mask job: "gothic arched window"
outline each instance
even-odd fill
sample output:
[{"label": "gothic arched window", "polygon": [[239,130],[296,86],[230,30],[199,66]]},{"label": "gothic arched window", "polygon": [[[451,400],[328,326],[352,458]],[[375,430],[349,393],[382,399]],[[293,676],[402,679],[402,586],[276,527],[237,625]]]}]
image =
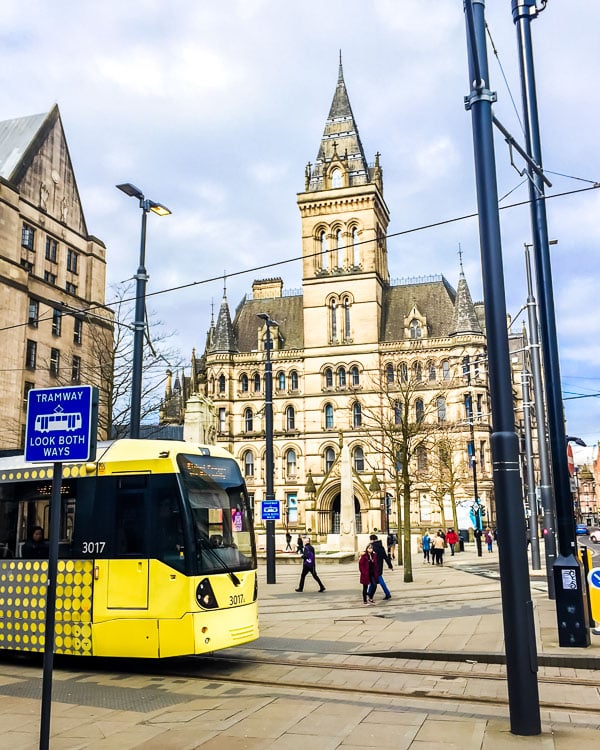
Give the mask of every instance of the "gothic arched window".
[{"label": "gothic arched window", "polygon": [[290,386],[291,390],[296,391],[298,390],[298,375],[297,371],[293,370],[292,370],[290,374]]},{"label": "gothic arched window", "polygon": [[343,302],[344,312],[344,339],[349,340],[351,336],[350,315],[350,301],[348,297],[346,297]]},{"label": "gothic arched window", "polygon": [[336,265],[338,269],[342,269],[344,266],[344,245],[341,230],[337,230],[336,235],[336,244],[337,254]]},{"label": "gothic arched window", "polygon": [[285,390],[286,384],[286,377],[284,372],[280,371],[277,376],[278,380],[278,390],[282,391]]},{"label": "gothic arched window", "polygon": [[446,422],[446,402],[444,397],[437,397],[437,412],[438,422]]},{"label": "gothic arched window", "polygon": [[385,374],[386,382],[389,383],[393,383],[394,381],[394,368],[392,364],[387,364],[385,370]]},{"label": "gothic arched window", "polygon": [[253,432],[253,413],[251,408],[247,408],[244,412],[244,428],[245,432]]},{"label": "gothic arched window", "polygon": [[325,231],[321,231],[319,239],[320,247],[320,254],[321,252],[320,258],[321,268],[326,270],[327,266],[327,240]]},{"label": "gothic arched window", "polygon": [[412,319],[409,326],[410,338],[413,339],[417,339],[422,337],[422,331],[420,322],[416,319]]},{"label": "gothic arched window", "polygon": [[259,373],[255,373],[253,381],[254,385],[254,391],[256,392],[260,392],[261,388],[261,378]]},{"label": "gothic arched window", "polygon": [[393,406],[394,414],[394,425],[398,426],[402,424],[402,403],[399,401],[395,401]]},{"label": "gothic arched window", "polygon": [[337,308],[336,301],[332,300],[330,304],[330,322],[331,340],[336,342],[337,338]]},{"label": "gothic arched window", "polygon": [[354,402],[352,409],[352,426],[355,428],[361,427],[362,423],[362,408],[360,402]]},{"label": "gothic arched window", "polygon": [[342,187],[342,174],[340,169],[337,168],[332,171],[331,176],[331,182],[332,188],[338,188]]},{"label": "gothic arched window", "polygon": [[424,415],[424,404],[422,399],[417,399],[415,403],[415,417],[417,423],[423,421]]},{"label": "gothic arched window", "polygon": [[443,380],[449,380],[450,378],[450,367],[449,363],[446,359],[442,364],[442,374]]},{"label": "gothic arched window", "polygon": [[408,374],[408,367],[406,363],[402,362],[400,365],[399,370],[400,380],[403,384],[404,383],[408,382],[409,379]]},{"label": "gothic arched window", "polygon": [[353,266],[358,267],[360,264],[360,252],[359,247],[358,232],[357,228],[353,228],[352,233],[352,240],[353,262]]},{"label": "gothic arched window", "polygon": [[334,425],[334,410],[332,404],[329,403],[324,406],[325,429],[333,429]]},{"label": "gothic arched window", "polygon": [[432,382],[436,380],[437,376],[436,367],[431,361],[428,366],[428,378],[430,382]]},{"label": "gothic arched window", "polygon": [[353,459],[354,467],[355,471],[360,472],[364,471],[365,465],[363,447],[358,446],[353,449]]},{"label": "gothic arched window", "polygon": [[226,383],[226,379],[224,375],[223,374],[219,376],[218,383],[218,388],[220,393],[224,393],[225,391]]},{"label": "gothic arched window", "polygon": [[288,406],[285,413],[286,421],[286,430],[290,431],[295,429],[295,410],[293,406]]},{"label": "gothic arched window", "polygon": [[330,471],[334,463],[335,459],[335,453],[333,448],[329,447],[325,449],[324,457],[325,469],[326,473]]},{"label": "gothic arched window", "polygon": [[355,387],[359,386],[360,382],[359,369],[357,366],[353,366],[350,370],[350,374],[351,382],[352,386]]},{"label": "gothic arched window", "polygon": [[338,385],[341,389],[342,388],[346,387],[346,372],[345,368],[341,367],[338,371]]},{"label": "gothic arched window", "polygon": [[249,381],[248,377],[246,373],[241,374],[241,391],[244,392],[248,392],[249,388]]},{"label": "gothic arched window", "polygon": [[333,372],[331,368],[327,368],[325,371],[325,386],[328,388],[333,387]]},{"label": "gothic arched window", "polygon": [[415,381],[417,382],[421,382],[422,380],[422,366],[419,362],[415,362],[413,366],[413,376]]},{"label": "gothic arched window", "polygon": [[296,462],[297,462],[295,450],[291,449],[286,452],[285,462],[286,470],[286,477],[292,477],[296,475]]},{"label": "gothic arched window", "polygon": [[244,475],[247,477],[254,477],[254,457],[253,452],[249,450],[244,453],[243,457]]}]

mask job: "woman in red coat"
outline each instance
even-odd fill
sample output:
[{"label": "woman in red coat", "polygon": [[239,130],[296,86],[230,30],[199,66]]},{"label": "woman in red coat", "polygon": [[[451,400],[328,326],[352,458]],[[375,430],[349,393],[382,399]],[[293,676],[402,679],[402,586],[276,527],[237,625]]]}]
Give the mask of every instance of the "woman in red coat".
[{"label": "woman in red coat", "polygon": [[377,556],[373,551],[373,547],[371,543],[361,555],[358,562],[360,574],[360,582],[363,587],[363,605],[374,604],[372,597],[377,584],[378,570]]},{"label": "woman in red coat", "polygon": [[451,552],[451,556],[454,556],[455,552],[455,546],[459,541],[458,535],[455,530],[451,528],[447,532],[446,537],[446,541],[450,548]]}]

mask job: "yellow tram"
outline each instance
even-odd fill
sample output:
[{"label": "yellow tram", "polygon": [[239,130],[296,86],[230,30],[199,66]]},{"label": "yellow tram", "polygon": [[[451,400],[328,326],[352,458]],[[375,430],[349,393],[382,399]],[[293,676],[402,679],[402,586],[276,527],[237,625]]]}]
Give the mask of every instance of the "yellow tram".
[{"label": "yellow tram", "polygon": [[[121,440],[99,444],[96,462],[63,464],[61,523],[56,597],[55,654],[152,658],[203,653],[241,644],[258,638],[256,548],[248,496],[238,464],[228,452],[216,446],[198,446],[184,441]],[[28,543],[33,528],[41,526],[47,536],[53,465],[26,464],[21,456],[0,458],[0,649],[43,653],[48,560],[46,543]]]}]

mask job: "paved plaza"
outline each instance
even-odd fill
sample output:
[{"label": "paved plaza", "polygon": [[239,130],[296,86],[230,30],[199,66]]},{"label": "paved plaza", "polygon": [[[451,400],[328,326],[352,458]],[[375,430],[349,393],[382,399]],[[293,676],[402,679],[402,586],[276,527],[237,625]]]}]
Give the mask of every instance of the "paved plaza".
[{"label": "paved plaza", "polygon": [[[307,749],[430,748],[516,748],[571,749],[577,745],[596,746],[600,733],[600,701],[597,676],[600,665],[600,635],[592,635],[591,647],[566,649],[558,645],[555,604],[546,597],[545,571],[530,571],[539,664],[542,735],[524,738],[511,733],[505,681],[478,679],[483,669],[492,675],[503,674],[503,630],[496,552],[478,558],[472,544],[465,552],[447,558],[443,567],[426,565],[415,555],[413,583],[404,583],[401,567],[384,575],[393,597],[386,602],[378,591],[375,606],[363,606],[356,563],[339,564],[318,560],[319,574],[327,589],[322,594],[309,576],[303,593],[295,593],[300,567],[296,560],[278,555],[275,584],[266,584],[264,565],[260,566],[261,638],[257,642],[223,652],[227,659],[263,659],[258,680],[239,683],[195,678],[144,669],[78,671],[78,661],[56,669],[54,674],[51,737],[51,750],[127,750],[193,750]],[[29,750],[38,747],[41,671],[38,665],[3,660],[0,664],[0,749]],[[583,685],[568,688],[547,678],[579,677]],[[310,688],[294,689],[309,676],[313,682]],[[420,668],[420,674],[401,671],[406,665]]]}]

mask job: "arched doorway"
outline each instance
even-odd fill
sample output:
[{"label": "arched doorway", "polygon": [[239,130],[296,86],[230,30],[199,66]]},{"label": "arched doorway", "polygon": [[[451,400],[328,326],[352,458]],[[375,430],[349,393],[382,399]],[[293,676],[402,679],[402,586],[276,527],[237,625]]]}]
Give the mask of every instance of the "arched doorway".
[{"label": "arched doorway", "polygon": [[[341,497],[338,493],[333,500],[331,508],[331,530],[333,534],[340,534],[340,518],[341,510],[340,501]],[[362,533],[362,519],[359,500],[354,496],[355,522],[356,533]]]}]

